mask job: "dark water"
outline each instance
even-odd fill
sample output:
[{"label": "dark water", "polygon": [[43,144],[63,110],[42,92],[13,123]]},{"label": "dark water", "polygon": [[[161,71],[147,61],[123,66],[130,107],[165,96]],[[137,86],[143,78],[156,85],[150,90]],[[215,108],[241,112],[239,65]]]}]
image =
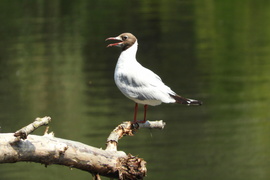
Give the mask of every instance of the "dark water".
[{"label": "dark water", "polygon": [[[142,64],[157,73],[174,90],[184,96],[202,100],[205,104],[200,107],[190,107],[168,104],[149,108],[148,120],[163,119],[167,124],[163,131],[142,130],[133,137],[126,137],[120,141],[119,149],[143,158],[147,161],[148,174],[146,179],[212,180],[248,180],[266,180],[270,178],[270,114],[269,110],[270,98],[270,2],[253,0],[241,1],[189,1],[185,0],[109,1],[60,0],[48,1],[13,0],[14,1],[0,1],[0,120],[1,132],[13,132],[38,117],[52,116],[50,128],[59,137],[83,142],[90,145],[104,148],[106,139],[110,131],[122,121],[132,120],[134,103],[123,96],[116,87],[113,80],[114,67],[120,52],[118,48],[106,48],[105,38],[125,32],[132,32],[139,40],[139,49],[137,57]],[[0,164],[0,179],[47,179],[89,179],[91,174],[74,169],[53,165],[46,168],[42,165],[31,163]],[[35,134],[42,134],[43,129],[40,129]]]}]

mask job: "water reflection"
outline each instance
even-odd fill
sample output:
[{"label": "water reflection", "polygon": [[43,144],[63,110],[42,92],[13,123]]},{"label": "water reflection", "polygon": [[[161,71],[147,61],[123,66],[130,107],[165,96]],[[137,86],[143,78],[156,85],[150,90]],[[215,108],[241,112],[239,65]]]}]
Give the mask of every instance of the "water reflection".
[{"label": "water reflection", "polygon": [[[119,49],[106,49],[105,38],[129,31],[135,34],[139,39],[138,58],[142,64],[160,75],[165,82],[180,94],[204,101],[204,105],[200,107],[188,107],[170,104],[149,108],[149,119],[163,119],[168,123],[164,131],[154,131],[142,130],[134,136],[122,139],[119,148],[134,155],[138,155],[148,161],[148,179],[269,179],[269,114],[268,110],[269,98],[269,32],[269,3],[256,2],[251,0],[244,4],[238,2],[182,1],[121,1],[115,2],[99,1],[95,2],[79,1],[56,1],[52,2],[42,1],[1,1],[0,19],[3,25],[0,32],[0,84],[0,120],[1,132],[11,132],[30,122],[34,117],[49,115],[53,118],[51,129],[60,137],[80,141],[98,147],[104,147],[109,132],[120,122],[132,119],[134,104],[120,93],[113,82],[113,70],[119,54]],[[59,179],[90,178],[88,173],[57,166],[50,166],[46,170],[42,165],[30,163],[2,164],[0,170],[0,179],[36,179],[37,174],[41,179]],[[42,129],[36,133],[42,133]]]}]

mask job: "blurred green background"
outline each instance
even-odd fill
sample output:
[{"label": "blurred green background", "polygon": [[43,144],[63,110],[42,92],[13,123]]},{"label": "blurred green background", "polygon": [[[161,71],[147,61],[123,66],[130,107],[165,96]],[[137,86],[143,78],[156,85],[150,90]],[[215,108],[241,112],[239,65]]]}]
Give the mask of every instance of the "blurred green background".
[{"label": "blurred green background", "polygon": [[[0,6],[0,124],[2,133],[13,132],[31,122],[37,117],[52,116],[50,128],[58,137],[82,142],[97,147],[105,148],[106,139],[113,128],[122,122],[132,120],[134,103],[122,95],[115,85],[113,78],[114,68],[120,52],[119,48],[106,48],[108,42],[103,41],[108,37],[116,36],[124,32],[131,32],[138,38],[139,46],[137,58],[144,66],[149,68],[159,75],[168,86],[181,95],[203,101],[204,105],[200,107],[190,107],[168,104],[149,108],[148,119],[152,120],[163,119],[167,124],[164,130],[141,130],[133,137],[125,137],[120,141],[119,149],[145,159],[147,163],[148,173],[145,179],[154,180],[172,179],[187,180],[248,180],[268,180],[270,176],[270,108],[270,1],[245,0],[239,1],[223,0],[118,0],[114,1],[94,0],[1,0]],[[90,173],[62,166],[52,165],[46,168],[40,164],[22,162],[14,164],[0,164],[0,180],[31,179],[47,180],[58,179],[90,179]],[[139,105],[140,111],[139,117],[142,118],[143,107]],[[35,134],[42,134],[44,129],[40,128]]]}]

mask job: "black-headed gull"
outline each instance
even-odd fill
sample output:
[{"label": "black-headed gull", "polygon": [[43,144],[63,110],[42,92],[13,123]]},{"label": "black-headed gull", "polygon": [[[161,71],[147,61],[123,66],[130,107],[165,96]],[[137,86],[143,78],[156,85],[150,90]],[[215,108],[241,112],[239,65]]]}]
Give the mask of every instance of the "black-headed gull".
[{"label": "black-headed gull", "polygon": [[163,83],[160,77],[150,70],[142,66],[136,59],[136,54],[138,46],[138,42],[136,38],[133,34],[129,33],[123,33],[119,35],[120,36],[107,38],[106,40],[118,40],[119,42],[114,43],[107,46],[108,47],[116,46],[122,48],[122,51],[118,59],[115,70],[114,77],[115,82],[120,91],[127,97],[135,102],[134,121],[132,122],[136,123],[137,119],[138,103],[144,105],[144,119],[142,123],[146,122],[146,113],[148,105],[154,106],[158,105],[162,103],[176,103],[190,105],[201,105],[202,102],[192,99],[185,98],[178,95],[173,91],[168,86]]}]

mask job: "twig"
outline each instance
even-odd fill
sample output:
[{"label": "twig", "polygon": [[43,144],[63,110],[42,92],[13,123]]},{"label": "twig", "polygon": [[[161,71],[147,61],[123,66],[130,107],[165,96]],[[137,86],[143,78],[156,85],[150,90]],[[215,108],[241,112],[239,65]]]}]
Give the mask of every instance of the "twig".
[{"label": "twig", "polygon": [[123,122],[123,123],[119,125],[112,131],[107,139],[107,144],[106,151],[117,151],[117,146],[119,138],[120,140],[123,136],[127,135],[131,136],[133,135],[135,130],[130,121],[126,121],[128,122]]},{"label": "twig", "polygon": [[106,150],[109,151],[117,151],[117,146],[118,142],[122,137],[127,135],[132,136],[133,136],[134,132],[140,128],[159,129],[164,129],[166,123],[161,120],[157,121],[147,121],[144,123],[138,123],[134,124],[129,121],[125,122],[124,122],[118,126],[112,131],[107,139],[107,145]]},{"label": "twig", "polygon": [[101,180],[100,175],[98,174],[92,174],[93,178],[93,180]]},{"label": "twig", "polygon": [[40,118],[36,118],[34,122],[22,128],[14,133],[14,136],[20,139],[26,139],[28,135],[41,126],[48,125],[50,123],[51,119],[50,117],[46,116],[47,117]]},{"label": "twig", "polygon": [[147,121],[144,123],[138,123],[139,127],[137,128],[142,128],[157,129],[162,129],[160,130],[164,129],[164,128],[166,124],[167,123],[163,122],[163,120],[159,120],[155,121]]}]

